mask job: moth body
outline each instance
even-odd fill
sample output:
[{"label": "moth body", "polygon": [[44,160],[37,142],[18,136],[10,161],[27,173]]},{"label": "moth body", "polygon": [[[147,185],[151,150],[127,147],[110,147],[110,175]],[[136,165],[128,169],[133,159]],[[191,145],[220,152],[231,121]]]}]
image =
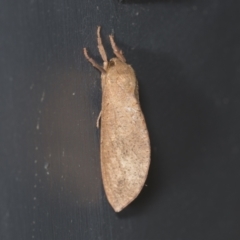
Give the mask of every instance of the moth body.
[{"label": "moth body", "polygon": [[102,43],[100,36],[100,27],[98,27],[98,48],[103,60],[103,67],[99,66],[95,61],[88,56],[86,49],[84,49],[85,56],[92,64],[96,68],[101,71],[102,99],[101,120],[101,141],[100,145],[101,157],[101,167],[103,183],[107,198],[109,202],[116,212],[120,211],[132,202],[139,194],[146,180],[150,163],[150,143],[145,120],[140,107],[138,93],[138,83],[134,71],[131,66],[127,64],[121,50],[116,45],[112,36],[110,36],[110,41],[116,57],[108,61]]}]

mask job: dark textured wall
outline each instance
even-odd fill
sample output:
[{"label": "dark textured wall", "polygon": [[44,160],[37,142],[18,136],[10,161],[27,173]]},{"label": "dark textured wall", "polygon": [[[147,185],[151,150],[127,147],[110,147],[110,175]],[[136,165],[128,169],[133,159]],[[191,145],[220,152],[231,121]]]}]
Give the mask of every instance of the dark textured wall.
[{"label": "dark textured wall", "polygon": [[[240,240],[239,220],[240,178],[240,8],[240,1],[210,0],[166,1],[66,0],[0,0],[0,210],[0,240],[7,240],[72,240],[214,240]],[[102,186],[99,155],[99,131],[95,126],[101,103],[100,74],[84,59],[82,48],[87,47],[91,55],[100,62],[96,44],[96,26],[101,24],[103,38],[109,57],[113,57],[107,35],[114,32],[116,41],[123,50],[127,60],[135,69],[140,84],[140,99],[149,129],[152,149],[152,160],[147,183],[137,200],[119,214],[114,213],[107,201]]]}]

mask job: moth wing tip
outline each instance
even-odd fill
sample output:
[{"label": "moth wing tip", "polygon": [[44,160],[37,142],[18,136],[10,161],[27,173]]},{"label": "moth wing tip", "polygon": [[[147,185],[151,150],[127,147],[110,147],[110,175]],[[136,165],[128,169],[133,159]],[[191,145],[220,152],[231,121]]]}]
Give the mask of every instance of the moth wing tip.
[{"label": "moth wing tip", "polygon": [[113,208],[115,212],[119,212],[126,208],[135,198],[131,198],[133,199],[129,199],[126,201],[121,202],[123,203],[119,203],[119,202],[116,204],[110,202],[110,203]]},{"label": "moth wing tip", "polygon": [[[114,210],[114,211],[118,213],[124,209],[134,201],[140,193],[144,185],[145,181],[143,183],[139,188],[135,189],[135,193],[134,191],[131,196],[123,196],[119,197],[119,195],[117,198],[109,195],[107,193],[107,197],[110,204]],[[121,201],[118,200],[121,199]]]},{"label": "moth wing tip", "polygon": [[117,206],[112,206],[115,212],[117,212],[117,213],[123,210],[126,206],[119,205]]},{"label": "moth wing tip", "polygon": [[121,210],[122,212],[122,208],[115,208],[117,207],[113,208],[116,213],[120,212]]}]

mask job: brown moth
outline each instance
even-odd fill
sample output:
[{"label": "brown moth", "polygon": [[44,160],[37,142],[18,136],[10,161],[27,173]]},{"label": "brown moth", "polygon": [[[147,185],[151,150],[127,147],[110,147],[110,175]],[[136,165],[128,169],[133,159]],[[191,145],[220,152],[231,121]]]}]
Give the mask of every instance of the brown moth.
[{"label": "brown moth", "polygon": [[97,122],[97,128],[99,125],[99,120],[101,116],[101,141],[100,145],[101,157],[101,168],[104,187],[108,201],[116,212],[120,211],[132,202],[139,194],[144,185],[148,173],[150,162],[150,144],[149,137],[144,117],[139,103],[138,90],[138,85],[134,71],[131,66],[127,64],[122,52],[116,45],[112,35],[109,36],[111,45],[116,58],[112,58],[109,62],[100,36],[100,27],[97,28],[97,39],[99,52],[103,60],[103,66],[98,65],[88,54],[86,48],[84,48],[84,54],[87,60],[96,68],[101,72],[102,98],[102,107]]}]

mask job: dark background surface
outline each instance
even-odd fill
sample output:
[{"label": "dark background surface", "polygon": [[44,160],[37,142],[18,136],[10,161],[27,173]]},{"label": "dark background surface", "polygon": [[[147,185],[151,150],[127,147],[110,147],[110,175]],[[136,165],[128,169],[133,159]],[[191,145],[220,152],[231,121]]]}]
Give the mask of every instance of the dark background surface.
[{"label": "dark background surface", "polygon": [[[0,7],[0,191],[0,240],[51,239],[62,240],[70,239],[93,240],[213,240],[240,239],[239,221],[240,183],[239,171],[240,167],[240,2],[231,0],[146,1],[88,0],[41,0],[0,0]],[[101,103],[100,74],[84,59],[82,48],[87,47],[91,55],[100,62],[96,41],[96,27],[101,24],[103,38],[109,57],[113,57],[107,35],[114,32],[116,41],[123,50],[127,60],[135,70],[140,84],[140,99],[149,130],[152,149],[152,160],[147,185],[137,199],[121,213],[116,214],[107,202],[102,185],[99,156],[99,132],[95,126]]]}]

